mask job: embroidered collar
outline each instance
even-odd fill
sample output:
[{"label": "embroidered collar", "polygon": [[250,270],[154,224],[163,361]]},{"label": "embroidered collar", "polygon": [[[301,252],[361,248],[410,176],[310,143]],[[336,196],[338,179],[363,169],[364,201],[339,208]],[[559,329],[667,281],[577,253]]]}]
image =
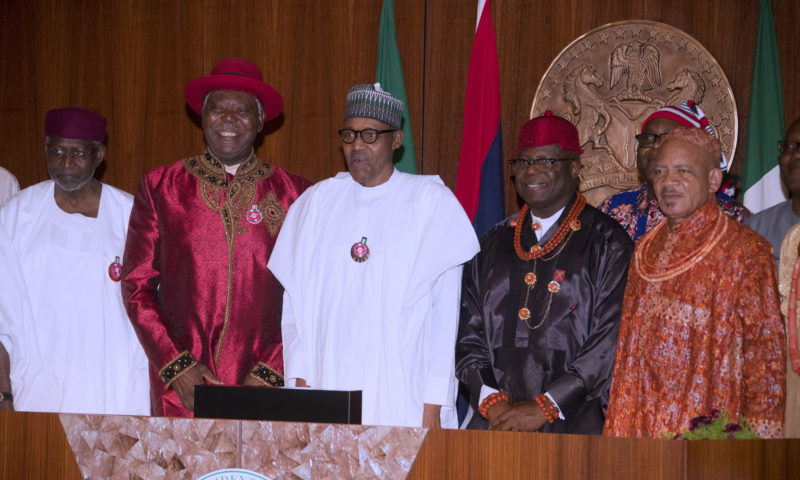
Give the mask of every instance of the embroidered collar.
[{"label": "embroidered collar", "polygon": [[[189,170],[208,183],[218,187],[228,187],[228,178],[223,164],[207,147],[203,154],[187,159],[186,164]],[[234,177],[252,181],[256,178],[247,178],[254,175],[259,178],[264,178],[271,169],[271,165],[258,161],[255,154],[252,149],[248,159],[241,163]]]}]

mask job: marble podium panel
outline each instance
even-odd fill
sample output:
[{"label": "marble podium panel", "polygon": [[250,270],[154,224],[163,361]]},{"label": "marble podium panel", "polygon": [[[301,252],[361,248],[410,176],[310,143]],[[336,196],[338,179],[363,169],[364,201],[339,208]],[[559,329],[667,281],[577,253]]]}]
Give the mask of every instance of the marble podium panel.
[{"label": "marble podium panel", "polygon": [[272,479],[311,479],[326,478],[349,479],[402,479],[406,477],[427,433],[427,429],[335,424],[319,424],[255,421],[94,415],[60,414],[59,417],[81,472],[87,479],[194,479],[217,470],[239,468],[253,471]]}]

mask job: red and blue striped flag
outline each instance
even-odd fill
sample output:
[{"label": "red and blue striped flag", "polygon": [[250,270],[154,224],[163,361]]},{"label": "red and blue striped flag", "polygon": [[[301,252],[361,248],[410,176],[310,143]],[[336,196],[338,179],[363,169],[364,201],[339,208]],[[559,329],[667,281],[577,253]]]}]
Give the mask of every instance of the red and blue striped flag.
[{"label": "red and blue striped flag", "polygon": [[459,166],[455,193],[468,215],[479,237],[505,216],[504,197],[504,183],[502,159],[501,104],[497,50],[489,0],[478,0],[478,21],[471,55],[467,82]]}]

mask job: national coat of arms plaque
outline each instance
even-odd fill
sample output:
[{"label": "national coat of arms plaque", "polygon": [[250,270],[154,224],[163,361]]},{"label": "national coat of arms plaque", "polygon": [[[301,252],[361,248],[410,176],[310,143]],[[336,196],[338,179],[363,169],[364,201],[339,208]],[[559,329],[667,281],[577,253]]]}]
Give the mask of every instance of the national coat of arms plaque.
[{"label": "national coat of arms plaque", "polygon": [[533,118],[549,110],[571,121],[578,128],[583,154],[579,188],[594,206],[615,192],[637,185],[641,181],[636,166],[636,136],[643,121],[658,108],[693,100],[700,105],[721,142],[729,167],[733,160],[738,134],[738,121],[736,103],[727,77],[715,58],[696,39],[670,25],[649,21],[637,20],[612,23],[597,28],[577,38],[554,59],[539,83],[530,113]]}]

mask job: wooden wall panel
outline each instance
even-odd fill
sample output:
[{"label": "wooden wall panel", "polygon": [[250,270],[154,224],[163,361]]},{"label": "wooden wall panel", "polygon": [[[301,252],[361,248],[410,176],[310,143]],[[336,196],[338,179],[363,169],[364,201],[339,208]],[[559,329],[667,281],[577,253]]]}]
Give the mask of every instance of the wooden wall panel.
[{"label": "wooden wall panel", "polygon": [[[800,30],[800,2],[789,0],[783,0],[777,1],[773,0],[773,14],[775,18],[777,41],[781,66],[784,100],[784,109],[787,127],[793,119],[800,118],[800,54],[800,39],[797,34]],[[750,82],[746,85],[749,89]]]},{"label": "wooden wall panel", "polygon": [[663,0],[649,3],[645,14],[647,19],[672,25],[682,30],[696,39],[707,48],[724,70],[732,88],[738,111],[739,134],[737,147],[730,172],[741,175],[744,151],[743,147],[746,134],[746,123],[749,107],[750,85],[752,81],[753,62],[759,11],[759,3],[755,1],[712,0],[708,2],[699,3],[688,0]]},{"label": "wooden wall panel", "polygon": [[[697,3],[692,0],[663,0],[604,2],[572,0],[561,2],[541,0],[496,0],[491,3],[496,34],[501,80],[503,143],[505,158],[514,154],[518,130],[527,119],[537,86],[552,60],[574,39],[596,27],[615,21],[639,19],[668,23],[696,38],[713,54],[725,71],[734,91],[739,112],[739,141],[732,172],[741,174],[759,6],[758,1],[715,0]],[[463,101],[475,16],[475,2],[439,1],[427,3],[427,20],[425,88],[425,173],[439,173],[448,185],[454,187],[460,138],[459,131],[463,117]],[[800,4],[792,0],[772,0],[781,59],[787,122],[800,115],[800,65],[796,53],[799,46],[796,34],[800,13]],[[506,183],[506,202],[508,214],[518,209],[518,201],[511,179]],[[443,30],[441,24],[449,24],[450,28]]]},{"label": "wooden wall panel", "polygon": [[[336,131],[341,125],[346,93],[354,83],[374,82],[381,3],[373,0],[351,0],[342,2],[234,0],[173,1],[101,0],[7,0],[0,5],[0,12],[9,25],[0,31],[0,130],[5,141],[13,143],[1,164],[16,174],[23,187],[47,178],[42,152],[44,112],[52,108],[76,104],[97,110],[109,118],[108,155],[101,180],[133,192],[143,171],[200,152],[203,146],[199,120],[184,104],[184,86],[189,79],[208,74],[216,61],[227,56],[247,57],[262,69],[265,79],[281,92],[285,101],[284,114],[269,124],[260,140],[259,156],[316,181],[345,168]],[[407,90],[419,157],[421,153],[422,125],[422,92],[424,3],[418,2],[396,2],[396,25],[407,79]]]},{"label": "wooden wall panel", "polygon": [[[528,117],[538,83],[557,54],[578,36],[600,25],[626,18],[641,17],[643,9],[628,1],[599,4],[595,2],[573,0],[562,2],[543,0],[528,1],[496,0],[491,3],[496,36],[501,83],[503,146],[506,159],[515,153],[518,130]],[[425,172],[440,174],[448,185],[454,188],[461,137],[460,130],[463,119],[463,105],[470,54],[475,25],[476,8],[472,2],[428,2],[428,35],[426,41],[426,113]],[[507,177],[506,190],[506,205],[509,212],[517,210],[517,199],[512,180]],[[452,25],[447,29],[440,29],[441,24]],[[453,20],[453,10],[460,14]]]},{"label": "wooden wall panel", "polygon": [[[340,128],[346,91],[353,83],[374,81],[381,0],[372,0],[120,0],[4,0],[0,5],[4,26],[0,31],[0,134],[7,151],[1,163],[17,175],[23,187],[47,178],[42,152],[43,115],[48,109],[75,103],[102,111],[109,119],[109,154],[102,180],[133,192],[143,171],[201,151],[203,141],[197,118],[184,104],[183,89],[188,80],[206,73],[223,56],[242,56],[253,60],[285,98],[285,114],[269,124],[258,155],[316,181],[345,168],[335,131]],[[576,37],[607,22],[636,18],[670,23],[698,39],[720,61],[732,84],[739,108],[740,139],[733,170],[740,173],[758,15],[758,1],[718,0],[700,3],[689,0],[622,0],[610,3],[585,0],[495,0],[492,4],[500,63],[504,152],[507,157],[514,152],[518,129],[527,118],[538,82],[554,57]],[[476,18],[476,0],[395,0],[396,26],[404,68],[418,162],[423,172],[439,174],[449,186],[454,187],[458,164],[467,71]],[[787,122],[800,115],[800,72],[796,33],[800,18],[800,4],[794,0],[772,0],[782,67]],[[509,213],[516,209],[516,195],[509,179],[506,195]]]}]

